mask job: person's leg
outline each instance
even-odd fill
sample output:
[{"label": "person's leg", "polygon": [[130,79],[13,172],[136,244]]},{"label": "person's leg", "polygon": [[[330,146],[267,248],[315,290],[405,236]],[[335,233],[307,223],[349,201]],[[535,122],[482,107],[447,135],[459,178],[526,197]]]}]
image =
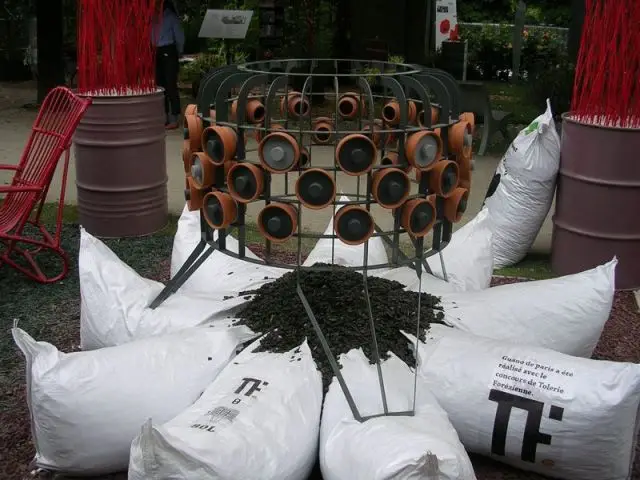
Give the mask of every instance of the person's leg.
[{"label": "person's leg", "polygon": [[166,65],[166,56],[163,47],[158,47],[156,55],[156,83],[158,87],[162,87],[164,90],[165,116],[166,114],[165,122],[165,126],[169,121],[169,116],[170,110],[169,99],[167,91],[167,84],[165,72],[166,70],[165,63]]},{"label": "person's leg", "polygon": [[179,62],[178,53],[176,48],[170,48],[167,53],[165,74],[167,83],[166,90],[168,97],[170,110],[169,111],[169,125],[173,127],[175,125],[177,128],[178,119],[181,113],[181,109],[178,85]]}]

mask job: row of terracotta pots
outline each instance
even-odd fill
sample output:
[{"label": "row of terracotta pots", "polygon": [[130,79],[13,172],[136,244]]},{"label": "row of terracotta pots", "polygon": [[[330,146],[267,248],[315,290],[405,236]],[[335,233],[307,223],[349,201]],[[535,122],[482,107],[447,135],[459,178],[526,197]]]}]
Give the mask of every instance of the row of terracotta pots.
[{"label": "row of terracotta pots", "polygon": [[[258,215],[258,228],[265,238],[275,243],[285,242],[294,235],[298,227],[298,210],[292,203],[274,202],[265,206]],[[336,212],[334,220],[334,230],[337,237],[346,244],[358,245],[367,241],[374,233],[375,223],[369,211],[361,205],[345,205]],[[437,218],[436,209],[436,195],[431,195],[426,198],[413,198],[400,205],[400,221],[403,229],[414,237],[425,237],[432,228]],[[212,229],[225,229],[236,223],[239,209],[237,201],[232,194],[216,190],[208,193],[202,198],[202,215]],[[448,197],[444,204],[444,217],[453,222],[459,219],[462,203],[466,203],[466,195],[463,189],[458,189],[455,195]]]}]

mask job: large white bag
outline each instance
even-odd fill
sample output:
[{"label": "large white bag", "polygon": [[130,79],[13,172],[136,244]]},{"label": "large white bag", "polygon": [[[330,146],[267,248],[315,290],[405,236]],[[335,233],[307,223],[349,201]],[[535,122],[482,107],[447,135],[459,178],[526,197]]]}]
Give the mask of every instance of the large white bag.
[{"label": "large white bag", "polygon": [[432,325],[425,343],[419,346],[420,373],[449,416],[467,450],[485,455],[525,470],[533,471],[556,478],[575,480],[627,480],[630,476],[638,430],[638,411],[640,403],[640,365],[576,358],[539,347],[520,345],[480,337],[439,325]]},{"label": "large white bag", "polygon": [[162,422],[169,420],[193,403],[235,354],[238,345],[253,336],[248,329],[240,327],[222,331],[207,328],[191,329],[171,335],[132,342],[125,345],[86,352],[62,353],[49,343],[37,342],[21,329],[14,327],[12,332],[15,342],[26,357],[27,365],[27,396],[31,417],[33,439],[36,450],[36,464],[43,469],[86,475],[96,475],[121,471],[127,468],[131,443],[139,431],[141,425],[150,417]]},{"label": "large white bag", "polygon": [[444,311],[444,322],[467,332],[496,339],[540,346],[574,356],[590,357],[599,339],[605,324],[609,317],[615,292],[615,268],[618,262],[615,258],[608,263],[580,273],[552,279],[504,285],[476,292],[446,293],[441,296],[441,305]]},{"label": "large white bag", "polygon": [[[476,480],[473,469],[468,456],[446,414],[425,386],[425,382],[419,378],[415,416],[391,416],[374,418],[362,423],[355,420],[335,377],[325,399],[322,418],[320,448],[320,463],[324,480],[375,480],[398,479]],[[343,375],[361,415],[365,416],[382,413],[383,409],[375,365],[371,364],[359,348],[340,356]],[[381,365],[384,377],[387,403],[390,411],[407,411],[413,408],[414,375],[406,364],[394,355]]]},{"label": "large white bag", "polygon": [[[180,291],[188,293],[197,293],[208,295],[223,292],[235,294],[249,290],[254,290],[282,276],[288,270],[247,262],[230,256],[219,251],[214,251],[181,287]],[[190,211],[185,207],[178,222],[178,226],[173,245],[171,264],[171,279],[175,276],[191,254],[201,238],[200,223],[200,210]],[[239,243],[232,235],[226,235],[226,247],[229,251],[238,253]],[[250,249],[244,248],[248,259],[259,259]],[[213,239],[217,239],[218,232],[214,230]]]},{"label": "large white bag", "polygon": [[[316,263],[325,263],[346,266],[362,266],[364,263],[364,244],[358,245],[350,245],[346,244],[339,239],[324,238],[320,238],[302,265],[307,266],[311,266]],[[385,264],[389,262],[383,242],[380,237],[374,237],[369,240],[367,261],[368,265],[376,265]],[[334,235],[333,216],[329,222],[324,233],[326,235]],[[350,199],[346,196],[342,195],[339,201],[349,201]]]},{"label": "large white bag", "polygon": [[[116,256],[103,242],[81,229],[79,268],[81,303],[80,331],[81,335],[81,349],[86,350],[119,345],[138,339],[214,322],[222,328],[228,326],[227,317],[232,316],[232,310],[247,301],[233,292],[215,290],[206,295],[200,294],[186,294],[180,289],[154,310],[147,307],[164,287],[162,283],[143,278]],[[251,283],[248,276],[254,274],[238,270],[235,278],[245,278],[247,285]]]},{"label": "large white bag", "polygon": [[560,139],[556,130],[549,100],[547,100],[547,110],[518,134],[498,166],[488,191],[485,206],[489,211],[493,227],[493,240],[494,268],[500,268],[512,265],[523,259],[533,244],[548,213],[553,200],[560,160]]},{"label": "large white bag", "polygon": [[[442,252],[443,259],[447,276],[447,282],[443,281],[444,276],[440,256],[436,255],[428,258],[426,262],[434,275],[424,274],[422,280],[422,291],[436,295],[456,291],[466,291],[486,289],[490,284],[493,273],[492,232],[488,211],[483,210],[473,219],[453,234],[450,243]],[[369,272],[373,276],[398,281],[406,286],[409,290],[418,291],[419,282],[414,269],[406,266],[392,269],[376,270]]]},{"label": "large white bag", "polygon": [[148,422],[132,445],[129,472],[129,480],[165,479],[232,480],[305,480],[316,462],[322,395],[322,381],[306,341],[297,348],[285,354],[263,353],[251,353],[256,344],[251,345],[229,364],[195,404],[164,425],[162,419],[153,417],[154,427]]}]

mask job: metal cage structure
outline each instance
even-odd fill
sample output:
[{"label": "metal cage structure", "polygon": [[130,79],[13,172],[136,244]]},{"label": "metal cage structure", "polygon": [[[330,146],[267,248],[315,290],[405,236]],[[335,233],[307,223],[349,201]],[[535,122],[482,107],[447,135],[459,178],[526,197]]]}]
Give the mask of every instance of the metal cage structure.
[{"label": "metal cage structure", "polygon": [[[329,59],[295,59],[256,62],[213,69],[201,82],[196,105],[190,105],[185,113],[183,159],[186,183],[185,196],[190,210],[201,211],[201,240],[188,259],[150,306],[154,309],[181,287],[215,250],[242,260],[293,270],[332,270],[330,265],[305,266],[302,262],[302,240],[306,238],[329,238],[334,249],[336,240],[351,245],[365,245],[361,265],[349,267],[362,272],[370,322],[374,360],[378,369],[383,410],[381,414],[363,418],[356,406],[320,326],[298,281],[297,293],[356,419],[362,421],[381,415],[412,415],[414,411],[390,412],[387,405],[375,329],[367,285],[367,271],[409,265],[421,281],[423,271],[431,273],[426,258],[438,254],[446,277],[442,251],[451,239],[453,223],[458,222],[465,211],[470,188],[474,114],[459,112],[460,94],[455,79],[443,71],[412,65],[373,61]],[[263,203],[257,221],[264,243],[265,259],[257,259],[246,255],[246,224],[248,204]],[[329,234],[302,231],[304,211],[333,209],[333,232]],[[378,236],[391,251],[390,260],[385,264],[368,265],[368,241]],[[297,262],[289,264],[271,259],[272,245],[297,239]],[[381,229],[370,212],[374,204],[393,219],[393,229]],[[338,179],[352,177],[355,191],[344,193],[350,200],[339,199]],[[238,239],[237,253],[226,248],[226,237],[233,233]],[[420,298],[418,294],[417,338],[420,332]],[[409,255],[400,248],[403,241],[411,246]],[[255,149],[248,145],[250,137],[258,143]],[[430,232],[433,236],[429,246],[424,239]],[[284,185],[277,189],[277,176]],[[293,176],[295,187],[289,185]]]}]

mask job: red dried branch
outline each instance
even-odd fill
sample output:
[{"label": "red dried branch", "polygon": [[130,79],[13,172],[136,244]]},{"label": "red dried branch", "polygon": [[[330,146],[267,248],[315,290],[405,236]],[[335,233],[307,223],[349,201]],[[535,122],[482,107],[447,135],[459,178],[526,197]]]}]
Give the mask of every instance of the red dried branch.
[{"label": "red dried branch", "polygon": [[128,95],[152,92],[156,90],[155,77],[156,49],[153,41],[154,23],[161,18],[162,0],[78,0],[77,36],[78,48],[78,91],[85,94],[98,95]]},{"label": "red dried branch", "polygon": [[580,48],[576,68],[572,104],[573,117],[580,121],[597,125],[636,128],[640,127],[640,28],[640,1],[632,0],[585,0],[585,15]]}]

